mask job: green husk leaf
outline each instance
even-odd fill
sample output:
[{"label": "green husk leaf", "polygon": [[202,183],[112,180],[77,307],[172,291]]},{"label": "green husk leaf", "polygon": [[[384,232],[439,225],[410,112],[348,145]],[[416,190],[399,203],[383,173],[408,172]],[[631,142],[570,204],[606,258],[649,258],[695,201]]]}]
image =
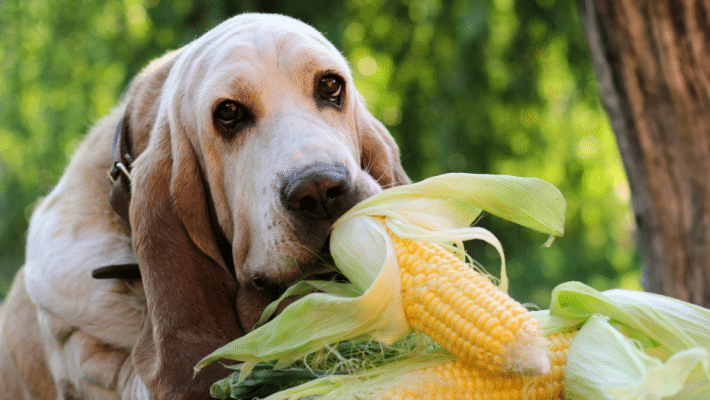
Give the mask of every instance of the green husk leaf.
[{"label": "green husk leaf", "polygon": [[415,354],[403,359],[397,359],[374,368],[364,369],[348,375],[331,375],[310,381],[298,386],[275,393],[263,400],[300,400],[313,396],[319,400],[346,400],[369,399],[378,392],[393,386],[418,384],[413,378],[411,373],[422,368],[437,365],[452,359],[451,355],[444,351],[439,350],[427,353]]},{"label": "green husk leaf", "polygon": [[544,332],[562,328],[565,323],[573,324],[584,323],[570,346],[566,368],[565,393],[569,398],[576,399],[684,399],[710,398],[710,354],[708,346],[710,335],[710,310],[663,296],[648,293],[617,289],[601,293],[579,282],[566,282],[554,288],[549,313],[539,312],[541,326]]},{"label": "green husk leaf", "polygon": [[[256,398],[263,398],[298,384],[319,378],[328,375],[329,371],[318,371],[306,368],[293,368],[283,369],[275,368],[272,363],[257,363],[251,371],[239,370],[230,376],[219,381],[212,385],[210,392],[212,397],[222,399],[250,400]],[[342,372],[334,372],[334,374],[342,374]]]},{"label": "green husk leaf", "polygon": [[[559,317],[580,320],[585,320],[594,313],[610,316],[610,322],[622,325],[627,329],[630,336],[638,340],[647,342],[646,347],[662,346],[673,353],[692,347],[697,346],[696,342],[668,318],[663,312],[645,303],[623,302],[618,290],[616,294],[616,301],[584,284],[577,282],[566,282],[553,289],[550,310],[550,314]],[[653,301],[651,297],[647,297],[647,301]]]},{"label": "green husk leaf", "polygon": [[555,333],[578,329],[586,322],[586,319],[578,319],[564,318],[553,315],[550,314],[550,310],[533,310],[531,312],[535,319],[537,320],[543,334],[543,335],[547,336]]},{"label": "green husk leaf", "polygon": [[564,231],[564,211],[566,206],[564,198],[559,190],[553,185],[539,179],[500,175],[450,173],[432,177],[414,184],[389,189],[354,206],[341,220],[364,214],[373,215],[386,215],[390,212],[411,212],[430,215],[419,220],[426,221],[433,217],[449,221],[453,227],[463,227],[470,226],[480,214],[484,211],[523,226],[555,236],[561,236]]},{"label": "green husk leaf", "polygon": [[604,295],[615,302],[630,307],[635,308],[647,306],[660,313],[672,323],[689,336],[696,343],[705,348],[710,349],[710,310],[699,306],[666,296],[652,293],[619,289],[613,289],[604,292]]},{"label": "green husk leaf", "polygon": [[[659,359],[649,355],[607,322],[607,317],[592,315],[577,334],[570,347],[565,372],[565,393],[571,399],[611,399],[622,400],[661,399],[681,395],[687,379],[697,367],[707,362],[710,353],[702,347],[694,347],[674,353],[665,363]],[[706,387],[704,399],[710,392],[710,387]]]},{"label": "green husk leaf", "polygon": [[273,314],[281,302],[287,298],[293,296],[301,296],[315,292],[320,291],[344,297],[358,297],[361,293],[350,284],[346,284],[338,282],[326,281],[316,281],[301,281],[290,287],[276,300],[269,304],[265,309],[256,325],[259,326],[265,323]]}]

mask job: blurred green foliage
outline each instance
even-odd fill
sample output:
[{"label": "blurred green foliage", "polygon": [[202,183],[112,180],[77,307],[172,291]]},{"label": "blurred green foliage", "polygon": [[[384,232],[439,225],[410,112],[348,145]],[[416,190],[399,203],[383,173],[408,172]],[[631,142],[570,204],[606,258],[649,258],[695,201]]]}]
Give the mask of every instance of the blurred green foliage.
[{"label": "blurred green foliage", "polygon": [[[299,18],[321,30],[349,59],[359,88],[373,113],[386,124],[400,145],[405,168],[414,180],[452,171],[540,177],[558,186],[568,201],[566,234],[549,248],[540,247],[548,238],[489,216],[479,222],[499,236],[505,248],[513,297],[547,308],[551,288],[564,281],[581,280],[600,290],[616,286],[638,288],[639,266],[633,239],[633,220],[629,204],[629,190],[612,131],[600,103],[583,32],[572,0],[315,0],[304,2],[181,0],[5,0],[0,5],[0,201],[0,291],[6,291],[13,275],[22,263],[27,222],[37,198],[47,193],[60,177],[66,162],[89,127],[115,105],[129,81],[151,58],[185,44],[228,17],[245,11],[276,12]],[[477,242],[468,248],[494,274],[499,262],[494,251]]]}]

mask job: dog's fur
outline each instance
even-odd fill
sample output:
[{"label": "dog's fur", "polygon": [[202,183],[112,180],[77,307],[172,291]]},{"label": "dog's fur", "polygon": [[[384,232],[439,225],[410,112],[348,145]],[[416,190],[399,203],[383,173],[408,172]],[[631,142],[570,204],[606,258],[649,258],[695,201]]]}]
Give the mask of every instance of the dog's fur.
[{"label": "dog's fur", "polygon": [[[206,354],[251,330],[265,305],[284,287],[308,275],[323,272],[323,251],[330,223],[348,207],[386,187],[410,182],[399,163],[399,150],[386,129],[366,110],[343,57],[320,33],[300,21],[278,15],[244,14],[226,21],[193,42],[151,63],[131,84],[123,103],[91,130],[53,191],[37,206],[30,223],[25,264],[16,277],[1,316],[0,369],[0,399],[132,399],[141,398],[166,399],[208,399],[209,385],[229,373],[217,362],[193,377],[193,366]],[[313,165],[340,165],[347,175],[347,197],[340,209],[322,218],[284,206],[284,187]],[[123,118],[134,154],[130,226],[109,207],[106,172],[112,164],[111,145],[114,131]],[[232,99],[249,111],[250,119],[232,135],[214,116],[220,103]],[[92,270],[103,265],[139,263],[142,280],[91,279]],[[322,98],[318,82],[325,75],[339,77],[344,83],[341,106]]]}]

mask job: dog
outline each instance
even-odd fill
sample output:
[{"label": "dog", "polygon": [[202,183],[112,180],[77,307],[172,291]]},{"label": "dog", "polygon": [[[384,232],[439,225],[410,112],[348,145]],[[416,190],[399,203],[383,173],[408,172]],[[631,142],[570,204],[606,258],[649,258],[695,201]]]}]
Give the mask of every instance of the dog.
[{"label": "dog", "polygon": [[356,203],[388,187],[411,183],[400,163],[398,147],[387,129],[370,114],[356,89],[347,62],[329,41],[308,24],[282,15],[241,14],[222,23],[193,42],[150,63],[131,83],[120,105],[89,131],[54,190],[37,205],[30,221],[25,264],[17,274],[1,314],[0,373],[0,399],[208,399],[210,385],[230,373],[216,362],[193,377],[193,367],[205,355],[252,330],[264,308],[294,282],[309,277],[331,278],[333,270],[326,247],[331,223]]}]

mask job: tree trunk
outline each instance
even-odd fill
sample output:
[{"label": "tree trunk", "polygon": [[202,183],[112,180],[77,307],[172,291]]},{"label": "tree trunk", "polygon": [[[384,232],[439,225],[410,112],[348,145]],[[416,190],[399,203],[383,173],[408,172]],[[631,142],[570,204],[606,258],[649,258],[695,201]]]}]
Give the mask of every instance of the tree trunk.
[{"label": "tree trunk", "polygon": [[647,290],[710,307],[710,0],[577,0],[583,26],[586,32],[603,101],[615,132],[629,180],[638,231],[637,241],[644,267],[642,285]]}]

